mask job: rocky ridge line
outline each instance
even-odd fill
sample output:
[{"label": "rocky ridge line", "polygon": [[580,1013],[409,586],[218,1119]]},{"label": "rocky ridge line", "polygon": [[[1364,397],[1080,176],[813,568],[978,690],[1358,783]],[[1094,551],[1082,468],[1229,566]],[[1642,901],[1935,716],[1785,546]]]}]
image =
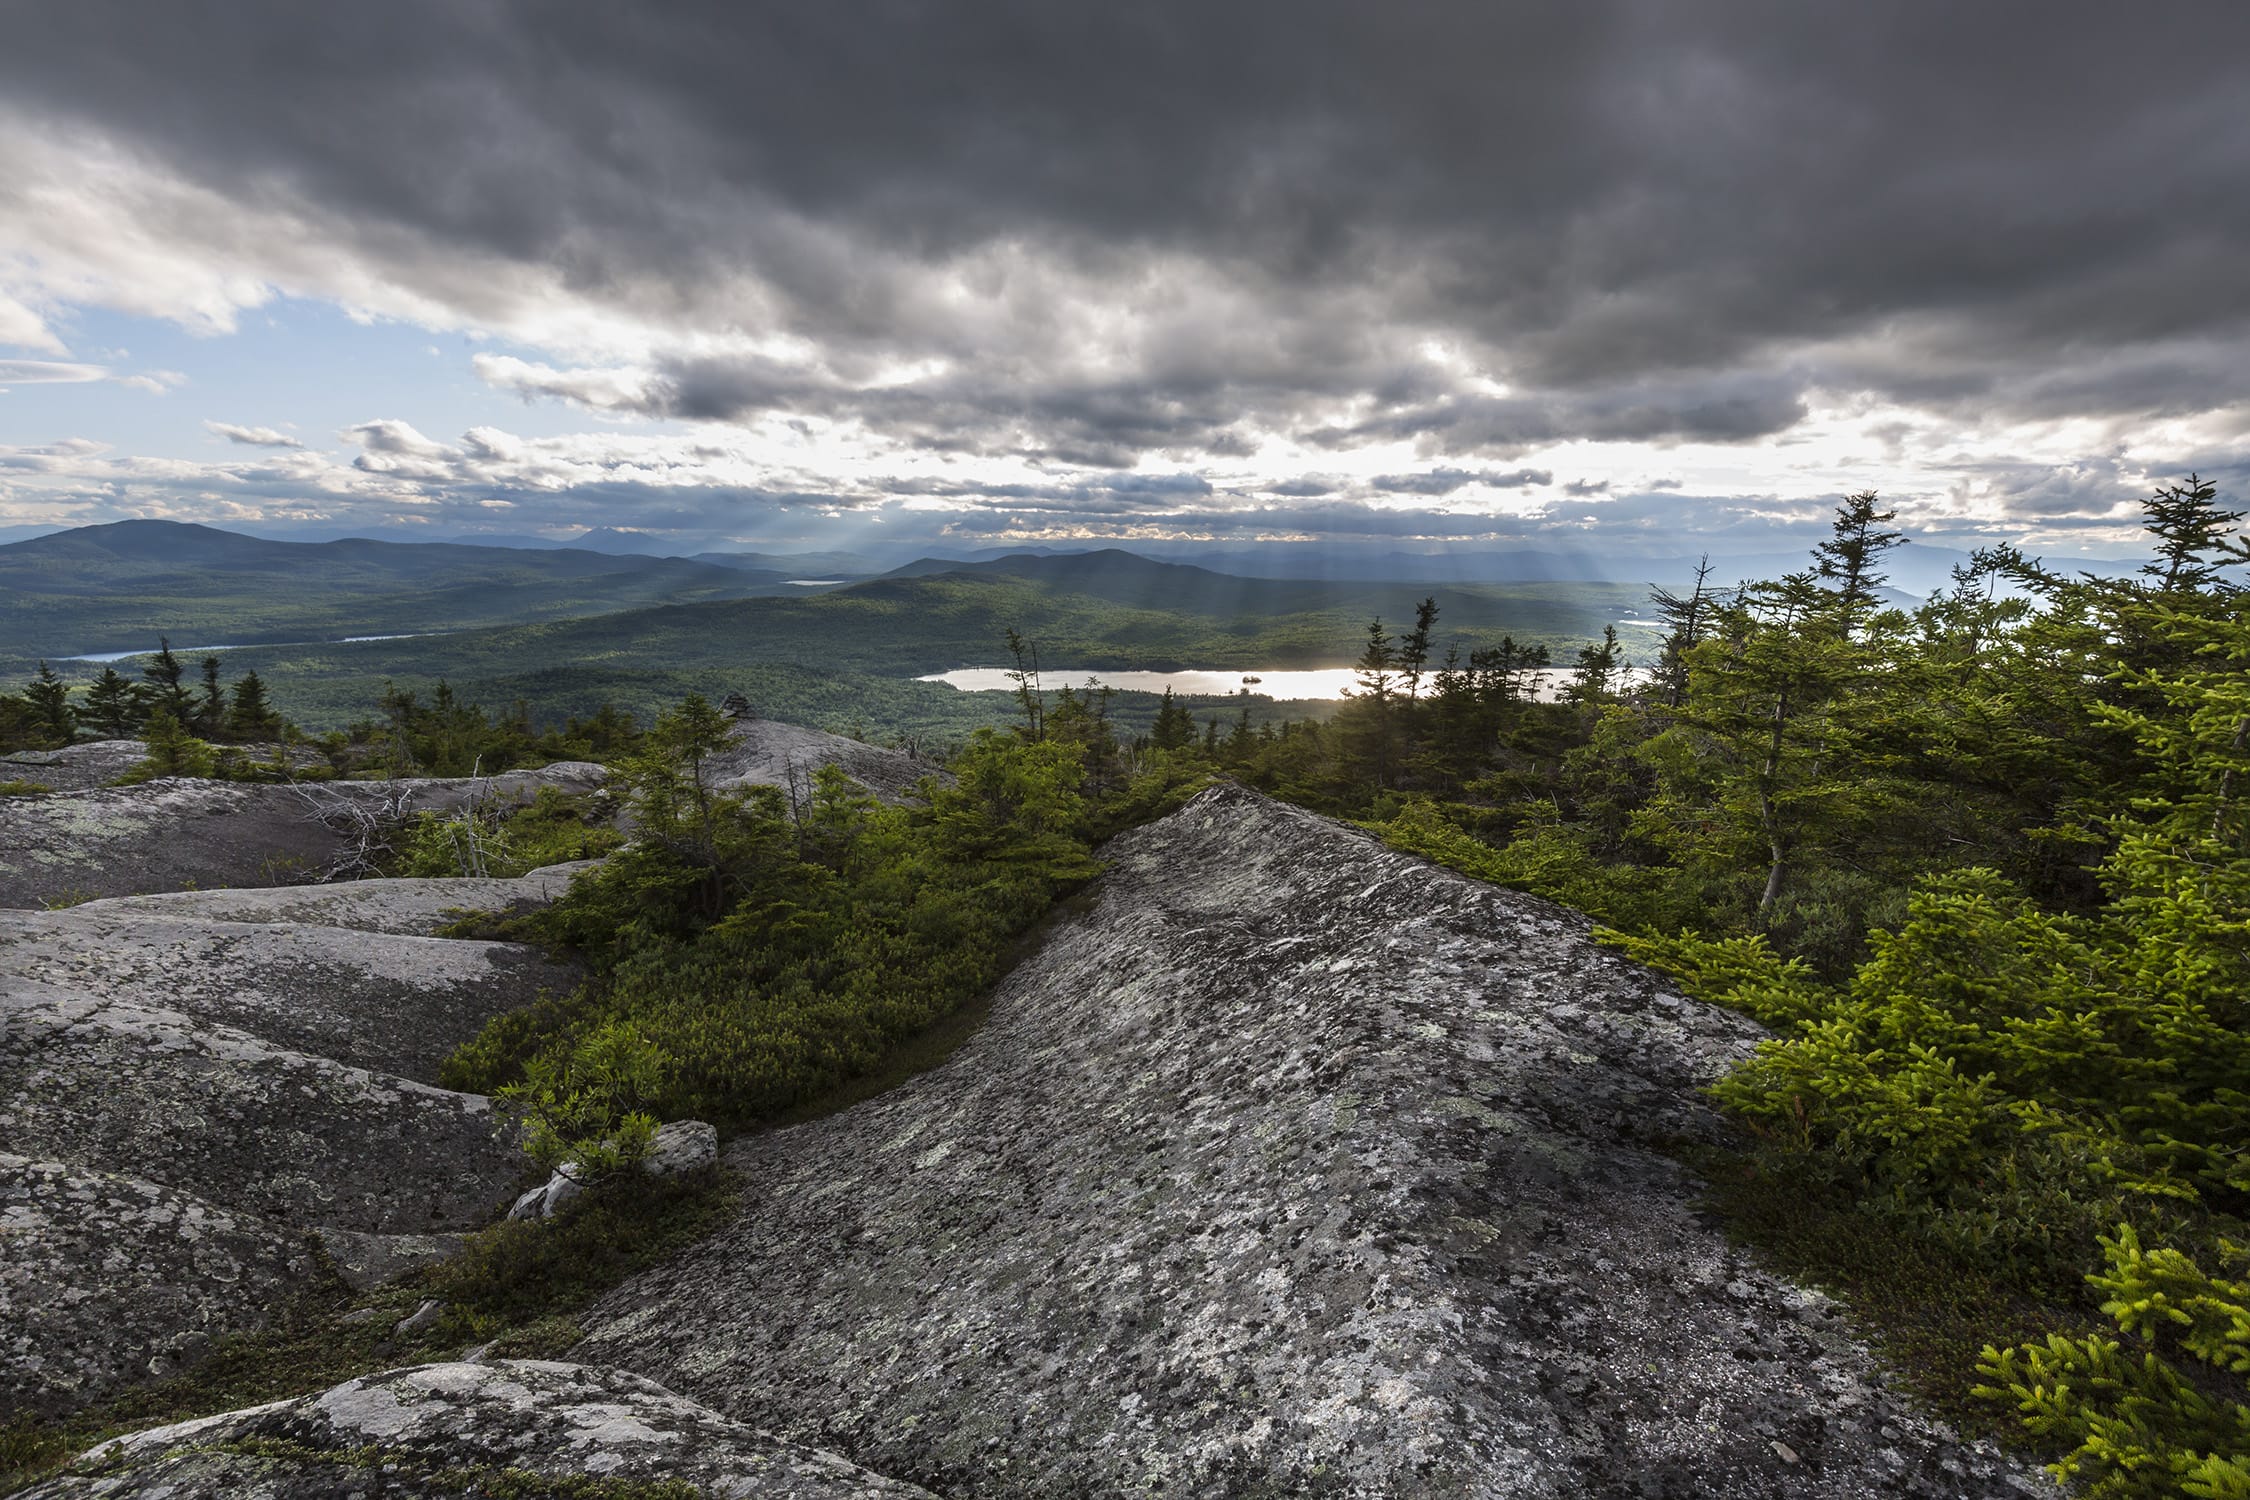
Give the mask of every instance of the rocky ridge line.
[{"label": "rocky ridge line", "polygon": [[1718,1129],[1698,1092],[1760,1037],[1746,1018],[1684,999],[1652,973],[1595,947],[1583,918],[1390,852],[1356,829],[1226,787],[1111,843],[1092,911],[1063,922],[999,990],[983,1029],[944,1066],[841,1115],[737,1141],[729,1157],[748,1187],[735,1224],[600,1304],[574,1357],[635,1369],[735,1417],[957,1498],[1142,1493],[1221,1496],[1989,1496],[2045,1493],[2043,1480],[1921,1418],[1893,1393],[1827,1301],[1768,1275],[1696,1213],[1693,1182],[1659,1147]]}]

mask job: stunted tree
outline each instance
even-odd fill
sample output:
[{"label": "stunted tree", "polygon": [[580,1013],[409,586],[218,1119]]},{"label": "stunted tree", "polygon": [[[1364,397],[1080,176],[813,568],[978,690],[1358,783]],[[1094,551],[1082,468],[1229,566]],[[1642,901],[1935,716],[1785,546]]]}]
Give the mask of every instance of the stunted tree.
[{"label": "stunted tree", "polygon": [[169,647],[168,638],[160,637],[160,650],[143,669],[145,700],[149,713],[160,710],[170,713],[177,722],[184,726],[193,722],[195,715],[194,698],[185,683],[185,666]]},{"label": "stunted tree", "polygon": [[1480,704],[1490,708],[1527,701],[1535,697],[1540,676],[1551,666],[1551,654],[1544,643],[1521,645],[1505,634],[1497,646],[1473,651],[1470,657],[1471,674],[1475,693]]},{"label": "stunted tree", "polygon": [[74,738],[75,726],[70,704],[68,684],[42,660],[33,679],[24,689],[23,696],[31,724],[53,745],[67,745]]},{"label": "stunted tree", "polygon": [[2187,483],[2164,486],[2143,504],[2145,523],[2157,542],[2157,558],[2140,570],[2163,593],[2219,593],[2235,586],[2223,577],[2222,568],[2250,560],[2250,549],[2232,532],[2245,513],[2220,509],[2215,485],[2192,473]]},{"label": "stunted tree", "polygon": [[1350,741],[1378,790],[1390,784],[1394,754],[1394,715],[1400,682],[1396,647],[1378,617],[1370,622],[1366,646],[1355,668],[1354,686],[1345,692],[1347,728]]},{"label": "stunted tree", "polygon": [[145,690],[109,666],[105,666],[76,712],[77,721],[99,739],[117,739],[129,737],[145,722],[148,712]]},{"label": "stunted tree", "polygon": [[1414,627],[1397,643],[1396,663],[1404,697],[1410,703],[1418,702],[1429,659],[1432,632],[1438,613],[1438,606],[1433,598],[1425,598],[1417,607]]},{"label": "stunted tree", "polygon": [[225,721],[227,737],[239,743],[250,743],[278,738],[285,731],[282,716],[272,708],[263,683],[255,671],[248,671],[234,683]]},{"label": "stunted tree", "polygon": [[1035,743],[1045,738],[1045,710],[1036,645],[1011,627],[1006,632],[1006,642],[1014,664],[1007,674],[1012,683],[1024,721],[1021,732]]},{"label": "stunted tree", "polygon": [[1872,490],[1847,496],[1837,509],[1830,539],[1815,546],[1816,575],[1836,590],[1843,619],[1850,626],[1872,609],[1887,578],[1878,570],[1883,554],[1906,540],[1902,533],[1884,529],[1895,517],[1895,511],[1878,509],[1878,494]]},{"label": "stunted tree", "polygon": [[1188,749],[1195,743],[1196,729],[1192,715],[1185,707],[1177,702],[1172,687],[1166,686],[1151,733],[1150,744],[1154,749],[1167,752]]},{"label": "stunted tree", "polygon": [[210,775],[213,763],[210,746],[195,736],[165,708],[159,706],[150,715],[144,730],[147,752],[144,770],[151,777],[201,777]]},{"label": "stunted tree", "polygon": [[1677,709],[1684,699],[1688,683],[1686,656],[1701,640],[1714,599],[1706,584],[1712,569],[1708,553],[1699,559],[1691,592],[1684,597],[1660,586],[1651,589],[1651,605],[1666,631],[1655,678],[1668,706]]},{"label": "stunted tree", "polygon": [[716,865],[720,797],[711,784],[707,762],[731,742],[732,724],[700,694],[691,693],[675,708],[662,714],[621,768],[622,778],[633,794],[643,834],[703,867]]},{"label": "stunted tree", "polygon": [[1596,704],[1612,700],[1625,665],[1614,624],[1606,625],[1601,640],[1581,647],[1578,651],[1571,682],[1564,692],[1568,701],[1583,705]]},{"label": "stunted tree", "polygon": [[1714,614],[1711,630],[1688,657],[1692,685],[1681,715],[1681,730],[1710,751],[1694,761],[1711,780],[1712,813],[1744,839],[1744,857],[1762,855],[1766,874],[1756,909],[1767,914],[1781,897],[1792,863],[1822,821],[1828,804],[1842,788],[1844,736],[1832,709],[1857,662],[1843,623],[1839,593],[1822,587],[1814,573],[1800,572],[1775,583],[1752,584]]},{"label": "stunted tree", "polygon": [[222,664],[217,655],[209,655],[202,660],[200,690],[189,726],[194,733],[207,739],[221,737],[225,734],[227,699],[221,678]]}]

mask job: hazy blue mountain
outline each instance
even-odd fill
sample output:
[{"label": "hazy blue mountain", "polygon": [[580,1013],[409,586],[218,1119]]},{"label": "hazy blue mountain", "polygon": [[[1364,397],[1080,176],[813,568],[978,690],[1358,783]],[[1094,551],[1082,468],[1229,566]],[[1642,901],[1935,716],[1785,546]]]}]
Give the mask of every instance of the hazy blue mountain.
[{"label": "hazy blue mountain", "polygon": [[608,555],[577,549],[540,550],[351,539],[317,542],[271,541],[199,525],[138,519],[76,529],[0,546],[0,658],[149,648],[160,633],[182,646],[342,639],[347,636],[416,633],[589,615],[646,604],[737,597],[780,582],[781,575],[674,559]]}]

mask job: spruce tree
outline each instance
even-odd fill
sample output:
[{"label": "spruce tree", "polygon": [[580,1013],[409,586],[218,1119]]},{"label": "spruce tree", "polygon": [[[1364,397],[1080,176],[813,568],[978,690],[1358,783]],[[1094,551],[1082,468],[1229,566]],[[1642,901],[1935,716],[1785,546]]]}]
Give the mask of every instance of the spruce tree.
[{"label": "spruce tree", "polygon": [[1398,660],[1395,646],[1379,617],[1370,622],[1366,646],[1355,668],[1354,687],[1346,691],[1347,742],[1353,745],[1357,761],[1364,770],[1358,773],[1380,790],[1390,784],[1392,776],[1394,724],[1393,719],[1399,687]]},{"label": "spruce tree", "polygon": [[1877,591],[1887,580],[1877,569],[1883,554],[1906,540],[1902,533],[1882,529],[1896,516],[1894,510],[1878,510],[1878,493],[1867,491],[1847,496],[1837,509],[1830,539],[1815,546],[1817,576],[1836,587],[1846,623],[1854,622],[1877,601]]},{"label": "spruce tree", "polygon": [[143,670],[147,710],[151,714],[157,710],[168,711],[181,726],[189,725],[195,718],[195,704],[184,680],[184,665],[169,647],[168,638],[160,637],[160,650]]},{"label": "spruce tree", "polygon": [[74,711],[80,725],[100,739],[120,739],[130,737],[145,722],[148,715],[145,689],[122,676],[113,666],[105,665],[101,674],[88,691],[85,702]]},{"label": "spruce tree", "polygon": [[187,727],[166,708],[159,706],[151,712],[143,732],[147,746],[146,774],[151,777],[185,776],[198,777],[210,775],[212,767],[211,747],[190,733]]},{"label": "spruce tree", "polygon": [[2224,511],[2216,503],[2216,486],[2192,473],[2187,483],[2165,486],[2144,503],[2145,524],[2157,541],[2157,559],[2140,570],[2163,593],[2213,593],[2232,587],[2220,574],[2220,568],[2250,559],[2250,551],[2232,535],[2234,524],[2244,518],[2244,513]]},{"label": "spruce tree", "polygon": [[1684,598],[1660,586],[1651,590],[1651,603],[1666,632],[1655,677],[1669,707],[1679,708],[1685,696],[1688,680],[1686,656],[1701,640],[1713,600],[1706,583],[1712,570],[1708,554],[1699,558],[1692,591]]},{"label": "spruce tree", "polygon": [[196,702],[190,726],[194,733],[206,739],[222,737],[226,724],[226,696],[221,681],[221,660],[215,655],[209,655],[202,660],[200,696]]},{"label": "spruce tree", "polygon": [[30,705],[17,695],[0,693],[0,752],[48,748],[45,735],[37,727]]},{"label": "spruce tree", "polygon": [[1602,640],[1582,646],[1578,653],[1571,683],[1564,693],[1568,700],[1583,705],[1603,703],[1614,696],[1621,672],[1625,668],[1614,624],[1605,626]]},{"label": "spruce tree", "polygon": [[1396,660],[1405,699],[1410,703],[1418,700],[1429,657],[1431,634],[1438,611],[1434,598],[1425,598],[1417,607],[1414,628],[1398,641]]},{"label": "spruce tree", "polygon": [[1194,743],[1196,732],[1192,716],[1188,710],[1177,702],[1172,687],[1166,686],[1151,734],[1151,745],[1159,751],[1175,751],[1189,748]]},{"label": "spruce tree", "polygon": [[283,732],[283,717],[271,707],[262,681],[254,671],[248,671],[234,683],[225,722],[227,737],[239,743],[250,743],[278,738]]},{"label": "spruce tree", "polygon": [[57,745],[69,744],[74,737],[75,726],[70,704],[68,684],[42,660],[32,681],[22,693],[32,721],[48,739]]}]

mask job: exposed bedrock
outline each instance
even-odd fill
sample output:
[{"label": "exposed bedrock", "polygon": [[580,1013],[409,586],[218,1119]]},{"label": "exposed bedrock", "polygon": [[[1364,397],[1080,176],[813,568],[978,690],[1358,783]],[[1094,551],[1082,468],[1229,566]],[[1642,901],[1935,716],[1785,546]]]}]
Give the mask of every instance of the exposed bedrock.
[{"label": "exposed bedrock", "polygon": [[34,986],[0,988],[0,1140],[19,1153],[152,1180],[299,1229],[326,1226],[365,1232],[419,1232],[478,1228],[508,1203],[523,1172],[523,1156],[496,1127],[491,1101],[273,1046],[245,1032],[175,1012]]},{"label": "exposed bedrock", "polygon": [[736,1143],[746,1197],[732,1227],[604,1301],[577,1356],[634,1369],[743,1421],[955,1497],[1075,1494],[1453,1496],[1979,1496],[2045,1492],[2045,1483],[1911,1413],[1823,1299],[1768,1276],[1696,1214],[1693,1183],[1657,1147],[1717,1128],[1697,1091],[1756,1042],[1752,1022],[1681,998],[1653,974],[1595,948],[1582,918],[1391,853],[1348,827],[1226,787],[1112,844],[1091,912],[1064,921],[999,990],[984,1028],[944,1066],[843,1114]]},{"label": "exposed bedrock", "polygon": [[668,1481],[737,1500],[911,1500],[928,1492],[868,1473],[835,1456],[783,1442],[625,1373],[543,1361],[508,1361],[491,1364],[439,1363],[384,1372],[315,1395],[122,1437],[83,1456],[64,1473],[24,1492],[23,1500],[130,1500],[330,1500],[339,1496],[382,1496],[405,1500],[453,1500],[466,1493],[580,1493],[538,1486],[537,1480]]},{"label": "exposed bedrock", "polygon": [[305,1283],[315,1270],[305,1236],[255,1215],[233,1212],[193,1195],[134,1175],[105,1173],[63,1162],[0,1153],[0,1415],[68,1410],[126,1383],[174,1374],[199,1359],[220,1335],[257,1323],[265,1307]]},{"label": "exposed bedrock", "polygon": [[811,728],[753,717],[735,722],[728,747],[712,757],[706,766],[715,786],[729,791],[760,784],[788,788],[793,781],[807,786],[814,770],[833,765],[880,799],[891,802],[910,801],[923,777],[951,778],[942,768],[900,751],[883,748]]},{"label": "exposed bedrock", "polygon": [[[0,910],[0,1151],[0,1323],[0,1413],[72,1410],[138,1381],[183,1370],[224,1335],[262,1327],[282,1300],[317,1283],[325,1264],[363,1285],[454,1247],[459,1232],[492,1222],[523,1189],[530,1164],[488,1099],[434,1086],[442,1059],[499,1013],[576,984],[579,974],[518,945],[428,937],[461,909],[515,908],[554,899],[578,867],[566,865],[514,880],[384,880],[299,888],[193,891],[93,901],[61,910]],[[245,817],[201,815],[191,832],[213,848],[261,837],[255,809]],[[216,783],[158,783],[131,790],[225,807],[240,788]],[[80,850],[97,880],[146,851],[124,838]]]},{"label": "exposed bedrock", "polygon": [[597,861],[583,860],[544,867],[517,878],[372,878],[309,886],[199,890],[99,899],[70,909],[86,917],[134,916],[196,919],[210,922],[290,924],[412,936],[432,936],[465,911],[490,912],[543,905],[559,897],[577,874],[593,867]]},{"label": "exposed bedrock", "polygon": [[64,988],[96,997],[179,1011],[218,1025],[237,1027],[278,1046],[417,1078],[433,1078],[443,1058],[493,1016],[577,983],[578,973],[519,944],[417,937],[293,923],[241,923],[116,911],[101,903],[56,912],[0,911],[0,989],[15,981]]},{"label": "exposed bedrock", "polygon": [[458,808],[472,801],[526,802],[543,786],[577,794],[597,790],[607,778],[604,767],[568,762],[486,778],[275,784],[221,782],[175,778],[45,796],[0,798],[0,907],[38,907],[102,897],[214,887],[264,887],[317,881],[351,860],[365,820]]}]

